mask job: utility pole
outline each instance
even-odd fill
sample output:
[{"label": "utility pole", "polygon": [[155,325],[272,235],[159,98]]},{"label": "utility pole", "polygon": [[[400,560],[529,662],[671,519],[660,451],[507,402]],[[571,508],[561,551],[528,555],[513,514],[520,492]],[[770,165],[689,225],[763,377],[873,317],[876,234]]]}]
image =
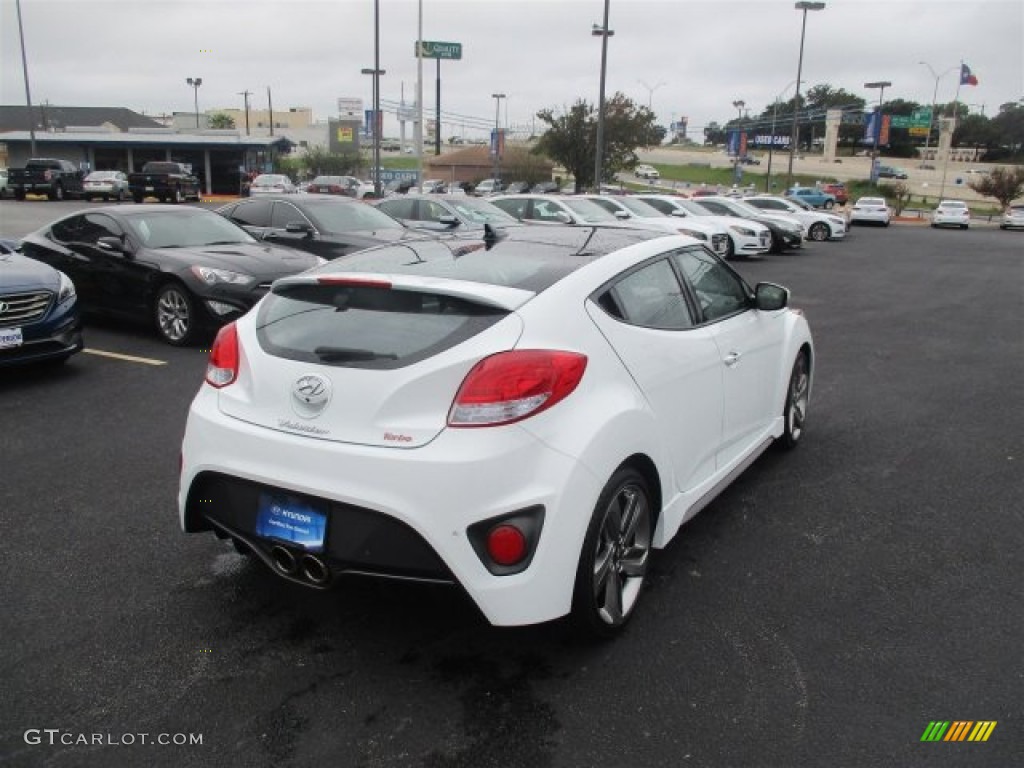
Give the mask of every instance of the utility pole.
[{"label": "utility pole", "polygon": [[250,135],[249,108],[249,96],[253,94],[247,90],[240,92],[237,95],[243,95],[244,99],[245,122],[246,136]]},{"label": "utility pole", "polygon": [[269,86],[267,86],[268,106],[269,115],[270,133],[270,137],[274,136],[274,123],[272,103],[271,96],[271,90]]}]

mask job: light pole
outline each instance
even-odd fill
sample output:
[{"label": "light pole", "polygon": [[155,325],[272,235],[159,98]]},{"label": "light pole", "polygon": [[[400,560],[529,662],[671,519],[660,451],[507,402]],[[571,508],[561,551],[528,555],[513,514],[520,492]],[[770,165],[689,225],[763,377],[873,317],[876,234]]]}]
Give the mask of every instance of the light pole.
[{"label": "light pole", "polygon": [[[652,87],[642,80],[637,80],[648,92],[648,111],[653,113],[652,106],[653,92],[659,88],[667,84],[665,81],[660,81]],[[648,143],[648,149],[651,147]]]},{"label": "light pole", "polygon": [[873,133],[872,165],[870,179],[873,183],[877,182],[878,152],[879,138],[881,133],[882,121],[882,107],[884,92],[885,88],[893,84],[889,81],[877,81],[875,82],[864,83],[864,87],[870,89],[879,89],[880,93],[879,98],[879,105],[876,124]]},{"label": "light pole", "polygon": [[802,22],[795,95],[794,108],[787,173],[787,189],[792,186],[793,174],[793,166],[798,136],[798,121],[800,105],[800,87],[807,15],[807,11],[816,11],[823,10],[827,4],[823,2],[809,2],[804,0],[795,3],[795,9],[802,11]]},{"label": "light pole", "polygon": [[605,105],[605,85],[606,75],[608,38],[615,33],[608,28],[610,0],[604,0],[604,10],[603,25],[592,25],[592,36],[602,37],[602,45],[599,96],[598,119],[595,152],[595,191],[599,193],[601,184],[604,137]]},{"label": "light pole", "polygon": [[32,104],[27,66],[27,60],[25,48],[20,0],[16,0],[16,6],[18,25],[20,47],[21,51],[28,117],[30,140],[30,157],[37,157],[36,148],[35,121],[32,114]]},{"label": "light pole", "polygon": [[775,133],[778,107],[782,97],[789,88],[796,83],[794,81],[790,81],[775,98],[773,105],[772,119],[768,155],[768,162],[765,183],[765,193],[769,192],[771,183],[771,173],[773,153],[773,149],[775,142]]},{"label": "light pole", "polygon": [[198,107],[198,89],[202,84],[202,78],[196,78],[188,77],[186,81],[189,86],[193,87],[194,91],[195,116],[196,122],[196,128],[199,129],[200,125]]},{"label": "light pole", "polygon": [[930,139],[934,122],[935,112],[937,100],[937,92],[940,79],[951,72],[958,68],[957,66],[952,67],[941,74],[937,74],[932,66],[928,63],[920,60],[919,64],[926,66],[931,73],[935,81],[931,106],[931,110],[929,120],[928,133],[926,137],[926,141],[924,153],[922,157],[922,162],[926,161],[928,152],[930,145]]},{"label": "light pole", "polygon": [[500,178],[500,157],[501,143],[500,120],[500,107],[501,99],[506,98],[506,94],[502,93],[495,93],[491,96],[496,100],[495,125],[493,148],[494,159],[493,166],[493,177],[497,186],[497,183]]},{"label": "light pole", "polygon": [[243,95],[244,99],[245,122],[246,130],[246,136],[250,135],[249,110],[249,96],[253,94],[247,90],[238,93],[238,95]]},{"label": "light pole", "polygon": [[380,130],[381,124],[379,95],[380,91],[379,76],[386,74],[386,70],[375,68],[362,68],[360,73],[372,76],[372,93],[373,113],[371,131],[372,129],[372,148],[373,168],[372,176],[374,183],[374,195],[379,198],[381,194],[379,175],[380,167]]},{"label": "light pole", "polygon": [[733,176],[734,182],[738,183],[740,174],[739,170],[741,137],[742,127],[741,123],[743,115],[743,109],[745,106],[745,101],[741,100],[734,100],[732,103],[733,107],[737,109],[737,127],[735,133],[736,137],[736,141],[734,157],[734,171]]}]

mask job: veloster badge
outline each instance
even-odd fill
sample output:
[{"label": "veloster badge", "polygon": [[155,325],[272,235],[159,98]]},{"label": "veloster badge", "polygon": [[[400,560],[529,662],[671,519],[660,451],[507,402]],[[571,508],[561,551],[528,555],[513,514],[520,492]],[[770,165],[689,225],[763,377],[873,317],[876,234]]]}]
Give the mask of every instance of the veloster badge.
[{"label": "veloster badge", "polygon": [[317,417],[326,407],[330,401],[332,394],[332,386],[330,381],[324,377],[314,374],[301,376],[292,386],[291,399],[293,409],[298,416],[308,419]]}]

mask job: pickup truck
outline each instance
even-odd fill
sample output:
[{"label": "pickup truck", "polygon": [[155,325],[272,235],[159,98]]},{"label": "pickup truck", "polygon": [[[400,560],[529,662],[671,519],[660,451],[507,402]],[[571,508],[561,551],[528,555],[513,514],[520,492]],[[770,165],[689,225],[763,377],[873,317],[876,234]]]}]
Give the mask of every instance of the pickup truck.
[{"label": "pickup truck", "polygon": [[785,194],[786,197],[802,201],[816,208],[821,208],[830,209],[834,207],[837,201],[835,195],[828,193],[814,187],[795,187],[787,190]]},{"label": "pickup truck", "polygon": [[47,158],[31,158],[24,168],[13,168],[8,170],[8,185],[17,200],[24,200],[27,194],[44,194],[51,200],[61,200],[70,195],[81,196],[83,189],[83,180],[85,173],[77,168],[71,161]]},{"label": "pickup truck", "polygon": [[142,203],[146,197],[155,197],[162,202],[180,203],[189,199],[200,200],[200,184],[198,178],[182,163],[170,161],[150,161],[145,164],[140,172],[130,173],[128,176],[129,190],[135,203]]}]

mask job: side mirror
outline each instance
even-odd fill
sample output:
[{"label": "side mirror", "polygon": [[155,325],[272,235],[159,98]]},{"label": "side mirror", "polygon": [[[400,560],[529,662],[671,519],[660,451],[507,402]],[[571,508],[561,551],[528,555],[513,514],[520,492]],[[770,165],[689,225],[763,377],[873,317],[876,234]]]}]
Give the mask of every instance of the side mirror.
[{"label": "side mirror", "polygon": [[312,229],[307,223],[298,221],[291,221],[286,224],[285,231],[291,233],[303,233],[310,234],[312,233]]},{"label": "side mirror", "polygon": [[455,228],[460,225],[460,221],[453,215],[449,214],[445,214],[440,217],[437,221],[441,224],[449,228]]},{"label": "side mirror", "polygon": [[680,209],[674,209],[671,213],[671,215],[676,217],[685,218],[688,216],[687,212]]},{"label": "side mirror", "polygon": [[755,305],[757,309],[765,311],[773,311],[783,309],[788,305],[789,293],[788,289],[773,283],[763,282],[757,284],[755,290]]},{"label": "side mirror", "polygon": [[620,220],[625,220],[631,218],[631,216],[627,211],[618,210],[614,212],[615,217]]},{"label": "side mirror", "polygon": [[562,223],[567,224],[571,224],[572,220],[571,216],[563,211],[558,211],[554,216]]},{"label": "side mirror", "polygon": [[123,242],[121,238],[113,236],[102,236],[96,241],[99,248],[110,251],[120,253],[127,253],[128,249],[125,242]]}]

